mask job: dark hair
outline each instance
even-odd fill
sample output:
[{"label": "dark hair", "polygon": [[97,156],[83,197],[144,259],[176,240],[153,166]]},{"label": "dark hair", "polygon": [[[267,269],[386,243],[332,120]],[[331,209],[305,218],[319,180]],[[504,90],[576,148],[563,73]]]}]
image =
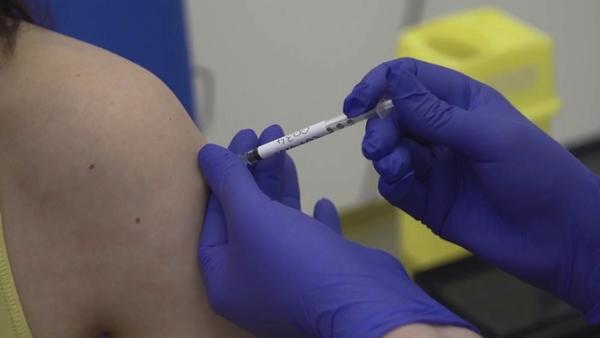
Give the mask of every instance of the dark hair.
[{"label": "dark hair", "polygon": [[28,8],[22,0],[0,0],[0,47],[3,53],[11,53],[14,47],[17,31],[22,20],[23,21],[32,22],[33,20]]}]

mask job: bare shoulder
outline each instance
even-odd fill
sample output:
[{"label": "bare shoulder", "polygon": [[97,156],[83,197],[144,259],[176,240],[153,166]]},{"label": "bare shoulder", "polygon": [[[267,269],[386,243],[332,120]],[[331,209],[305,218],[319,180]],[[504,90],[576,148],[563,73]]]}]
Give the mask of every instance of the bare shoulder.
[{"label": "bare shoulder", "polygon": [[195,164],[196,153],[205,141],[171,91],[150,73],[126,60],[93,46],[35,27],[27,25],[21,30],[14,56],[0,68],[0,203],[16,283],[27,319],[35,337],[93,336],[105,330],[115,336],[178,337],[242,336],[236,329],[211,313],[207,305],[196,260],[196,248],[206,200],[206,190]]},{"label": "bare shoulder", "polygon": [[[97,132],[101,132],[104,125],[110,125],[110,131],[118,124],[141,124],[139,129],[144,129],[144,121],[154,122],[152,118],[161,118],[166,122],[175,119],[189,126],[185,131],[199,135],[188,120],[185,112],[175,97],[165,85],[151,73],[133,63],[102,49],[32,25],[24,25],[19,34],[15,54],[5,63],[0,66],[0,98],[4,104],[1,109],[2,117],[16,123],[36,117],[51,116],[53,120],[65,119],[85,122],[91,115]],[[25,114],[15,114],[17,110],[29,111]],[[121,112],[129,110],[126,115]],[[181,132],[180,125],[176,128]]]}]

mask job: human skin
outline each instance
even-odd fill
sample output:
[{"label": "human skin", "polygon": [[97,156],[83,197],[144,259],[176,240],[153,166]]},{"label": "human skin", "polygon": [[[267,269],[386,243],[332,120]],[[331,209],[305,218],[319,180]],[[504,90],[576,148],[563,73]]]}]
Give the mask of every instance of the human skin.
[{"label": "human skin", "polygon": [[147,71],[109,52],[29,24],[23,24],[19,30],[15,51],[0,62],[0,202],[7,247],[17,289],[32,335],[37,338],[70,337],[98,337],[101,333],[111,337],[247,337],[246,333],[213,313],[208,306],[197,261],[196,251],[204,213],[207,191],[195,164],[196,152],[205,142],[177,99],[163,83]]},{"label": "human skin", "polygon": [[481,336],[470,330],[461,327],[439,326],[418,323],[416,324],[411,324],[403,326],[387,334],[382,338],[481,338]]}]

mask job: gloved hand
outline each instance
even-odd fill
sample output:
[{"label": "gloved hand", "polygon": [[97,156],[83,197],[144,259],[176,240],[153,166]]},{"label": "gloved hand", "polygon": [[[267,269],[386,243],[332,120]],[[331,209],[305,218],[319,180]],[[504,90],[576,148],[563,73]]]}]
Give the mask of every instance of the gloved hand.
[{"label": "gloved hand", "polygon": [[460,73],[441,67],[411,59],[399,59],[381,64],[366,75],[344,102],[344,112],[352,118],[374,107],[381,96],[390,96],[396,109],[385,119],[372,119],[368,122],[362,145],[363,154],[371,160],[380,176],[379,191],[388,201],[424,223],[436,234],[462,246],[499,267],[532,284],[547,290],[580,309],[591,323],[600,323],[600,180],[560,145],[529,121],[495,90]]},{"label": "gloved hand", "polygon": [[199,251],[200,261],[211,306],[217,313],[259,336],[278,337],[379,337],[398,326],[416,322],[467,327],[472,327],[430,298],[411,281],[398,261],[384,252],[364,247],[344,239],[341,234],[338,216],[334,206],[327,200],[320,200],[315,207],[314,218],[300,212],[298,181],[294,165],[289,156],[282,153],[263,161],[248,169],[237,155],[283,135],[279,127],[274,126],[265,130],[258,140],[251,130],[243,130],[235,136],[228,150],[212,144],[204,146],[199,153],[199,167],[212,192],[207,208]]}]

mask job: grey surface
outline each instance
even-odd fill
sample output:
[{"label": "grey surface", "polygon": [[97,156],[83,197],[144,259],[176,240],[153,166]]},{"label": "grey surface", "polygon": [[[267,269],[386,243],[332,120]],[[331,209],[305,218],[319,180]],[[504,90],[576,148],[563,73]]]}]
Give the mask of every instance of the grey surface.
[{"label": "grey surface", "polygon": [[[278,122],[289,131],[340,113],[343,98],[367,70],[382,61],[392,57],[405,2],[393,0],[313,0],[297,1],[251,0],[226,1],[216,0],[188,1],[188,14],[196,64],[209,69],[214,76],[215,86],[214,115],[204,132],[211,141],[225,144],[236,130],[247,127],[259,130],[272,123]],[[600,69],[596,64],[600,58],[600,1],[529,0],[525,1],[428,1],[425,7],[425,18],[466,8],[492,4],[504,9],[549,33],[555,40],[559,95],[564,99],[563,111],[555,123],[554,134],[560,141],[575,141],[600,131]],[[292,151],[300,173],[305,210],[310,210],[314,202],[323,195],[330,197],[342,208],[351,208],[377,197],[376,179],[371,167],[359,154],[362,125]],[[197,82],[200,92],[202,84]]]}]

